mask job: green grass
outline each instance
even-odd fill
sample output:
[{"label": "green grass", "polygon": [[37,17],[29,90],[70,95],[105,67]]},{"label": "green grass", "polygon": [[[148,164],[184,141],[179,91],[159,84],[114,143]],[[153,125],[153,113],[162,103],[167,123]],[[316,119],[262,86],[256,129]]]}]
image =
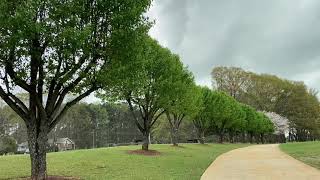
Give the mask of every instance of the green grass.
[{"label": "green grass", "polygon": [[[151,145],[151,149],[159,151],[163,154],[158,156],[129,155],[127,151],[141,148],[136,146],[108,148],[104,148],[92,150],[82,150],[66,152],[54,153],[48,154],[48,175],[54,175],[79,177],[82,179],[90,179],[139,180],[147,179],[150,180],[171,180],[175,179],[192,180],[198,180],[205,170],[217,156],[233,149],[248,146],[243,144],[227,144],[223,145],[213,144],[206,145],[194,144],[184,144],[182,148],[173,147],[169,145]],[[15,156],[8,156],[0,157],[0,179],[4,179],[30,176],[30,163],[28,155],[19,155]]]},{"label": "green grass", "polygon": [[320,142],[318,141],[314,142],[309,142],[295,143],[291,143],[281,144],[280,146],[281,150],[285,152],[295,158],[299,160],[316,168],[320,169]]}]

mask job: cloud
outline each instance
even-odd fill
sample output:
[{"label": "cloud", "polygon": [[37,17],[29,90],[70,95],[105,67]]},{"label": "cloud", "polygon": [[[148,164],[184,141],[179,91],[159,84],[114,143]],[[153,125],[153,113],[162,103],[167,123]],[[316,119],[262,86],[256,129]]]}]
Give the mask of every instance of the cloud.
[{"label": "cloud", "polygon": [[320,16],[320,1],[316,0],[297,0],[293,2],[292,0],[267,0],[263,1],[249,0],[240,1],[236,0],[221,1],[219,0],[203,0],[199,1],[189,0],[155,0],[153,7],[150,10],[149,15],[152,19],[156,19],[156,24],[151,31],[150,34],[157,39],[162,44],[181,56],[183,61],[195,75],[196,79],[199,84],[211,85],[210,73],[213,67],[222,65],[227,66],[238,66],[259,73],[269,73],[293,80],[305,81],[307,85],[313,88],[320,89],[320,23],[318,23]]}]

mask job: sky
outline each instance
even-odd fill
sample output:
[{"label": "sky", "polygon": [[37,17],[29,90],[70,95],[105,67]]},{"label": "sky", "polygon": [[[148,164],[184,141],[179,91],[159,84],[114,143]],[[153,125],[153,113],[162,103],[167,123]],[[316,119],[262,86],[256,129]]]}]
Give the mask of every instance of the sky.
[{"label": "sky", "polygon": [[163,46],[167,47],[180,56],[185,65],[194,73],[197,83],[211,87],[211,80],[210,73],[212,69],[217,66],[235,66],[258,73],[267,73],[276,75],[283,78],[299,81],[304,81],[310,88],[314,88],[320,91],[320,0],[314,0],[241,0],[154,0],[153,5],[147,14],[153,20],[155,20],[155,24],[151,30],[150,35],[159,41]]}]

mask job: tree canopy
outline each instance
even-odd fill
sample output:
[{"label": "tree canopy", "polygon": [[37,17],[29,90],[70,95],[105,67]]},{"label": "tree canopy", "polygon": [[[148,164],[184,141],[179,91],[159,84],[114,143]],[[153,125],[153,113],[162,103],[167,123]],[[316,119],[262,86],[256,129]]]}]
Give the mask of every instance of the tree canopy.
[{"label": "tree canopy", "polygon": [[[137,31],[144,31],[149,27],[149,23],[143,15],[151,4],[150,0],[137,1],[133,0],[90,1],[84,0],[68,0],[64,1],[56,0],[20,0],[16,1],[4,0],[0,2],[0,80],[2,85],[0,89],[0,96],[24,121],[27,127],[32,170],[32,179],[46,179],[46,143],[48,134],[62,118],[70,107],[99,88],[97,80],[100,69],[110,69],[109,63],[115,52],[122,49],[117,49],[120,45],[124,45],[134,37]],[[28,93],[28,104],[15,95],[16,89]],[[66,102],[65,97],[72,92],[76,97]]]},{"label": "tree canopy", "polygon": [[[165,114],[165,107],[169,108],[168,104],[172,99],[173,95],[177,94],[180,83],[185,83],[185,81],[193,82],[190,73],[186,71],[178,56],[172,53],[168,49],[163,47],[156,41],[146,35],[142,33],[135,43],[130,52],[116,55],[121,59],[120,61],[110,62],[114,68],[113,71],[108,71],[103,77],[105,83],[114,85],[112,86],[106,85],[100,96],[107,98],[112,97],[118,100],[126,100],[133,114],[136,124],[138,128],[144,136],[143,150],[148,150],[149,138],[152,126],[154,125],[161,115]],[[115,82],[110,83],[112,75],[118,77]],[[127,58],[131,59],[130,63],[122,63]]]}]

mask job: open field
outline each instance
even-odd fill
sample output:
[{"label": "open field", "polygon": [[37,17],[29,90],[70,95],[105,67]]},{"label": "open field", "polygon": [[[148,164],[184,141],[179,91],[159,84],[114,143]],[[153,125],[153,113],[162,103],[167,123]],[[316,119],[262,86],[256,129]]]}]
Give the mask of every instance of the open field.
[{"label": "open field", "polygon": [[[215,158],[219,155],[233,149],[248,146],[243,144],[211,144],[207,145],[193,144],[184,144],[183,148],[173,147],[170,145],[151,145],[151,149],[156,150],[162,153],[160,156],[153,156],[131,155],[127,153],[130,150],[140,149],[140,146],[135,146],[108,148],[104,148],[92,150],[82,150],[66,152],[52,153],[48,154],[48,175],[71,176],[83,179],[110,179],[121,180],[125,179],[136,180],[148,179],[171,180],[175,179],[198,180],[202,174]],[[30,176],[30,163],[28,155],[19,155],[13,156],[0,157],[0,179],[23,177]]]},{"label": "open field", "polygon": [[316,142],[307,142],[295,143],[291,143],[281,144],[280,146],[281,150],[287,153],[293,157],[303,162],[319,169],[320,169],[320,142],[318,141],[314,141]]}]

